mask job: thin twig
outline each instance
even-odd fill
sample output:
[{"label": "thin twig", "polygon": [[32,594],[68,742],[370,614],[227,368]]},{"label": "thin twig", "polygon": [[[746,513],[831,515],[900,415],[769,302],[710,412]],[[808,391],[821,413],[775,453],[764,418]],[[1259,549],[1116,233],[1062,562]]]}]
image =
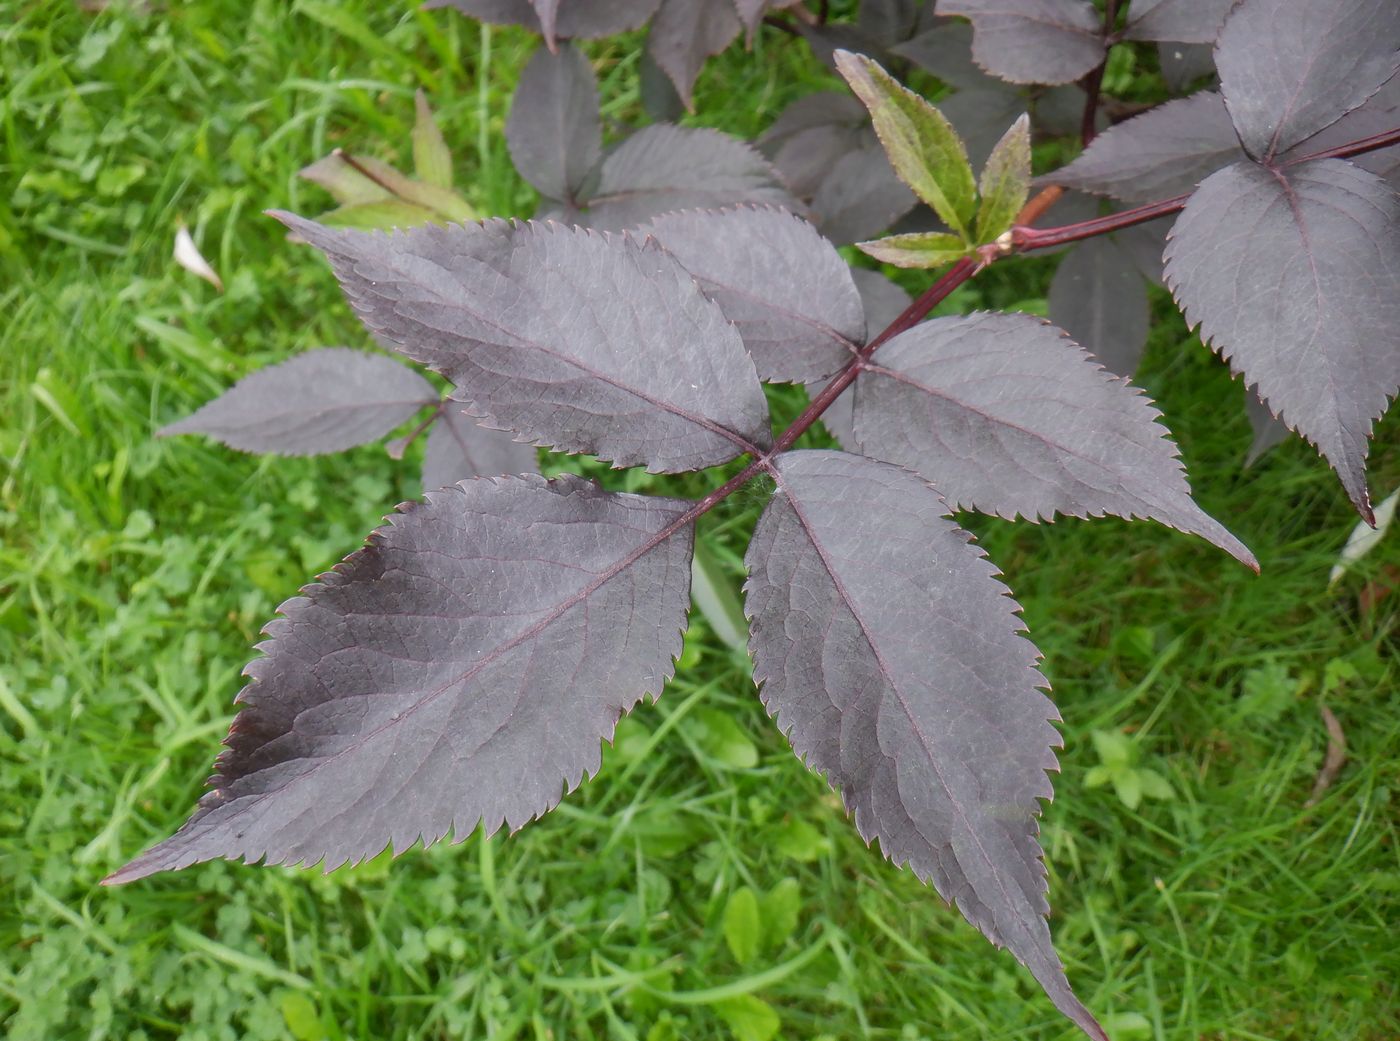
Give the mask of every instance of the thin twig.
[{"label": "thin twig", "polygon": [[1082,85],[1087,97],[1081,121],[1081,141],[1086,148],[1097,134],[1096,125],[1101,88],[1112,43],[1111,39],[1117,19],[1118,0],[1106,0],[1102,37],[1104,45],[1104,58],[1084,79]]}]

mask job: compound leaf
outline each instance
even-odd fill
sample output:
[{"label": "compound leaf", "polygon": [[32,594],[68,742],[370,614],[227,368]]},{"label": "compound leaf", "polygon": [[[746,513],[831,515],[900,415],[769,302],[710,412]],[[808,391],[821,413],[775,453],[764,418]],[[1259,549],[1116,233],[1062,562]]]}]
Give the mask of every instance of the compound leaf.
[{"label": "compound leaf", "polygon": [[1081,517],[1111,514],[1128,518],[1145,517],[1202,537],[1257,569],[1250,551],[1194,503],[1180,461],[1156,410],[1135,386],[1104,371],[1088,353],[1047,322],[1024,314],[983,313],[932,319],[892,339],[856,381],[855,436],[864,453],[912,468],[932,482],[952,505],[1010,518],[1048,519],[1058,514]]},{"label": "compound leaf", "polygon": [[1021,114],[994,147],[982,170],[978,185],[980,200],[977,218],[977,242],[990,243],[1010,228],[1015,217],[1028,198],[1031,179],[1031,143],[1028,115]]},{"label": "compound leaf", "polygon": [[1048,295],[1048,311],[1051,321],[1066,331],[1112,373],[1127,377],[1136,370],[1146,345],[1151,315],[1145,282],[1132,258],[1108,235],[1082,241],[1065,255],[1052,280]]},{"label": "compound leaf", "polygon": [[514,441],[507,432],[485,428],[462,409],[461,403],[448,398],[443,404],[443,412],[434,423],[428,434],[422,471],[422,484],[425,492],[474,477],[487,477],[528,473],[537,470],[537,456],[535,446]]},{"label": "compound leaf", "polygon": [[1129,9],[1129,18],[1123,32],[1124,38],[1137,40],[1170,41],[1189,44],[1214,44],[1234,0],[1134,0]]},{"label": "compound leaf", "polygon": [[770,433],[763,391],[740,336],[679,263],[659,246],[552,224],[493,222],[478,225],[418,228],[389,235],[327,229],[292,214],[273,214],[327,254],[357,315],[381,341],[443,374],[485,424],[564,451],[594,453],[621,466],[643,464],[654,472],[674,472],[714,465],[769,443]]},{"label": "compound leaf", "polygon": [[1400,5],[1393,0],[1242,0],[1232,10],[1217,41],[1216,56],[1224,99],[1246,151],[1265,163],[1334,122],[1350,110],[1360,106],[1400,68]]},{"label": "compound leaf", "polygon": [[706,58],[724,51],[739,34],[742,28],[738,13],[729,0],[662,0],[661,6],[652,22],[646,46],[655,62],[671,80],[687,110],[693,110],[693,87]]},{"label": "compound leaf", "polygon": [[581,220],[598,230],[617,230],[641,224],[660,214],[675,210],[714,208],[742,203],[767,204],[794,210],[802,209],[782,186],[778,174],[760,153],[744,142],[718,131],[661,124],[643,128],[621,144],[602,161],[597,188],[580,205],[586,209]]},{"label": "compound leaf", "polygon": [[964,146],[947,119],[921,97],[901,85],[870,58],[847,51],[836,52],[837,68],[870,112],[876,130],[894,168],[902,180],[953,229],[969,239],[976,210],[976,186]]},{"label": "compound leaf", "polygon": [[784,210],[746,206],[728,210],[687,211],[663,215],[637,231],[637,236],[650,235],[678,259],[737,328],[764,381],[798,382],[829,375],[851,360],[867,329],[860,296],[840,255],[810,224]]},{"label": "compound leaf", "polygon": [[1044,182],[1109,196],[1135,205],[1191,192],[1201,180],[1222,167],[1242,158],[1239,140],[1220,94],[1205,90],[1186,98],[1173,100],[1103,131],[1077,159],[1043,178]]},{"label": "compound leaf", "polygon": [[1263,396],[1281,420],[1315,446],[1332,465],[1358,511],[1369,517],[1365,464],[1371,427],[1400,387],[1400,197],[1381,179],[1343,160],[1326,159],[1271,170],[1245,161],[1211,175],[1190,199],[1173,228],[1166,252],[1166,279],[1189,324]]},{"label": "compound leaf", "polygon": [[423,5],[424,9],[451,7],[470,17],[493,24],[522,25],[542,35],[552,50],[557,37],[593,39],[617,34],[642,26],[655,12],[661,0],[429,0]]},{"label": "compound leaf", "polygon": [[[1364,104],[1348,113],[1324,130],[1294,147],[1286,156],[1291,160],[1400,128],[1400,74],[1396,75]],[[1349,161],[1388,180],[1395,189],[1400,190],[1400,146],[1393,145],[1352,157]]]},{"label": "compound leaf", "polygon": [[619,716],[668,680],[686,620],[692,531],[683,501],[608,493],[573,475],[549,481],[532,476],[468,481],[430,493],[425,504],[407,503],[356,552],[281,607],[246,674],[250,679],[208,792],[187,825],[104,881],[121,883],[218,857],[332,868],[454,835],[460,842],[480,824],[488,836],[505,824],[514,831],[548,810],[600,765],[600,743],[611,736]]},{"label": "compound leaf", "polygon": [[1090,0],[939,0],[938,14],[969,17],[974,29],[973,56],[976,63],[996,77],[1014,83],[1061,84],[1084,77],[1105,59],[1105,46],[1098,13]]},{"label": "compound leaf", "polygon": [[505,130],[507,144],[515,167],[522,177],[549,199],[572,201],[601,156],[602,142],[597,82],[585,55],[566,42],[554,54],[543,48],[536,51],[522,73],[514,95]]},{"label": "compound leaf", "polygon": [[335,452],[376,440],[437,399],[437,391],[420,374],[390,358],[337,347],[315,349],[252,373],[190,416],[158,431],[160,436],[203,433],[237,450],[298,456]]},{"label": "compound leaf", "polygon": [[1039,800],[1053,796],[1046,771],[1056,769],[1057,713],[1045,693],[1036,649],[1023,635],[1018,609],[985,556],[948,517],[944,500],[917,475],[889,464],[840,452],[800,451],[778,456],[775,495],[760,518],[747,555],[751,647],[763,702],[802,759],[839,790],[862,838],[876,840],[887,857],[930,882],[997,946],[1007,946],[1031,971],[1058,1008],[1098,1040],[1106,1037],[1071,990],[1049,938],[1046,877],[1038,841]]}]

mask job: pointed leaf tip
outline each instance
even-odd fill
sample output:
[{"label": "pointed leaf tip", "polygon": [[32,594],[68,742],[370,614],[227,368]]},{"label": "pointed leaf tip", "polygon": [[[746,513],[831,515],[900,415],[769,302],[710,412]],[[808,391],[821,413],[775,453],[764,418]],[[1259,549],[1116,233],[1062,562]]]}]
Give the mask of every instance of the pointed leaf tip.
[{"label": "pointed leaf tip", "polygon": [[963,142],[947,119],[923,98],[900,84],[871,58],[840,49],[835,56],[839,71],[869,111],[877,134],[898,176],[966,241],[971,237],[977,202],[976,184]]},{"label": "pointed leaf tip", "polygon": [[254,662],[209,792],[179,832],[106,877],[112,886],[217,858],[333,868],[421,842],[521,826],[549,810],[600,766],[601,742],[612,735],[618,718],[648,694],[658,695],[672,673],[688,608],[693,530],[686,501],[607,492],[572,474],[552,480],[531,476],[466,481],[431,493],[425,503],[407,503],[357,551],[281,607]]}]

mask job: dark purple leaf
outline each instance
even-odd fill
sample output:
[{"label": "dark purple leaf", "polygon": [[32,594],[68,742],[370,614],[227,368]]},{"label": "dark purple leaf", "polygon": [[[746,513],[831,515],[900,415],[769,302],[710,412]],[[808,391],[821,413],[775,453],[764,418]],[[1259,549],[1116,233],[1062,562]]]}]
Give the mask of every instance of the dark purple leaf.
[{"label": "dark purple leaf", "polygon": [[207,795],[181,831],[106,879],[117,884],[219,857],[330,868],[454,835],[461,842],[480,824],[488,836],[504,824],[514,831],[551,808],[600,765],[600,741],[611,737],[618,718],[646,695],[656,696],[671,674],[688,606],[692,531],[683,501],[607,493],[578,477],[473,480],[429,493],[427,504],[407,503],[361,549],[282,606],[246,675],[251,677]]},{"label": "dark purple leaf", "polygon": [[709,467],[770,442],[763,390],[739,335],[679,263],[657,245],[550,224],[494,222],[478,225],[421,228],[389,235],[330,230],[287,213],[276,216],[327,254],[356,312],[378,338],[448,377],[460,398],[489,425],[564,451],[594,453],[621,466],[643,464],[656,473]]},{"label": "dark purple leaf", "polygon": [[814,220],[824,235],[836,244],[846,244],[875,237],[917,204],[916,196],[896,175],[882,147],[872,134],[864,147],[849,152],[836,161],[812,198],[811,207]]},{"label": "dark purple leaf", "polygon": [[1215,73],[1213,46],[1206,44],[1191,44],[1172,42],[1162,42],[1157,45],[1159,64],[1164,80],[1171,91],[1181,93],[1200,80]]},{"label": "dark purple leaf", "polygon": [[693,109],[692,96],[693,86],[706,59],[725,50],[741,31],[739,16],[729,0],[662,0],[661,6],[652,22],[646,48],[655,62],[670,78],[687,109]]},{"label": "dark purple leaf", "polygon": [[449,399],[443,403],[443,411],[430,430],[427,440],[422,472],[422,482],[425,492],[471,478],[529,473],[537,470],[537,454],[534,446],[514,441],[507,432],[486,428],[462,410],[461,403]]},{"label": "dark purple leaf", "polygon": [[1191,192],[1201,180],[1222,167],[1243,158],[1238,140],[1220,94],[1203,91],[1187,98],[1170,101],[1115,126],[1096,136],[1086,151],[1069,164],[1041,179],[1045,182],[1110,196],[1135,205]]},{"label": "dark purple leaf", "polygon": [[859,293],[866,318],[867,340],[880,333],[896,319],[913,302],[908,292],[880,272],[862,268],[851,268],[851,275]]},{"label": "dark purple leaf", "polygon": [[751,40],[764,15],[772,7],[779,5],[772,0],[734,0],[734,7]]},{"label": "dark purple leaf", "polygon": [[300,354],[287,361],[258,370],[191,415],[158,431],[160,436],[201,433],[241,451],[299,456],[336,452],[380,438],[425,406],[437,401],[437,392],[422,376],[393,359],[343,348],[321,348]]},{"label": "dark purple leaf", "polygon": [[1104,60],[1105,50],[1099,15],[1090,0],[939,0],[938,14],[969,17],[974,27],[973,55],[976,62],[994,76],[1015,83],[1060,84],[1079,79]]},{"label": "dark purple leaf", "polygon": [[1215,55],[1225,101],[1246,150],[1265,162],[1332,124],[1344,114],[1366,102],[1400,67],[1400,3],[1390,0],[1242,0],[1232,10],[1218,39]]},{"label": "dark purple leaf", "polygon": [[1146,344],[1151,311],[1143,278],[1129,256],[1108,235],[1083,241],[1065,255],[1052,280],[1048,296],[1049,316],[1112,373],[1129,377],[1136,370]]},{"label": "dark purple leaf", "polygon": [[566,42],[554,55],[541,47],[523,70],[504,131],[512,159],[520,175],[547,198],[571,201],[601,156],[601,126],[596,78],[585,56]]},{"label": "dark purple leaf", "polygon": [[647,21],[657,9],[660,0],[427,0],[423,9],[451,7],[470,17],[493,24],[522,25],[544,36],[552,49],[556,37],[597,38],[614,35],[639,27]]},{"label": "dark purple leaf", "polygon": [[757,142],[758,147],[769,157],[795,195],[804,199],[812,198],[836,163],[849,152],[874,143],[874,135],[866,109],[856,98],[846,93],[822,92],[802,97],[790,104]]},{"label": "dark purple leaf", "polygon": [[1138,40],[1171,41],[1192,44],[1213,44],[1234,0],[1134,0],[1129,9],[1129,17],[1123,33],[1124,38]]},{"label": "dark purple leaf", "polygon": [[983,88],[994,82],[972,59],[973,30],[969,24],[949,19],[939,19],[932,27],[909,40],[892,48],[893,53],[908,60],[950,86],[958,88]]},{"label": "dark purple leaf", "polygon": [[[863,268],[851,268],[851,275],[860,295],[866,318],[867,338],[873,338],[894,322],[913,300],[908,293],[881,273]],[[849,451],[855,451],[852,408],[854,396],[854,387],[846,389],[822,414],[821,422],[838,443]],[[815,397],[827,383],[826,379],[807,383],[808,396]]]},{"label": "dark purple leaf", "polygon": [[[1036,133],[1051,136],[1080,136],[1087,96],[1078,84],[1068,84],[1047,89],[1037,94],[1031,103],[1032,119]],[[1100,105],[1095,118],[1096,131],[1103,131],[1110,125],[1107,116]]]},{"label": "dark purple leaf", "polygon": [[[1400,74],[1390,80],[1362,106],[1350,112],[1329,127],[1291,149],[1286,157],[1293,158],[1345,145],[1400,127]],[[1349,161],[1386,179],[1400,191],[1400,146],[1390,146],[1354,157]]]},{"label": "dark purple leaf", "polygon": [[846,50],[862,54],[882,62],[889,62],[889,51],[872,37],[855,25],[841,22],[812,23],[800,20],[795,26],[800,35],[806,40],[815,58],[823,64],[835,68],[835,51]]},{"label": "dark purple leaf", "polygon": [[1277,171],[1242,162],[1210,176],[1191,198],[1173,228],[1166,252],[1166,278],[1188,321],[1223,358],[1265,397],[1282,420],[1316,447],[1337,471],[1344,487],[1363,517],[1370,514],[1364,467],[1371,427],[1400,387],[1400,197],[1376,176],[1342,160],[1317,160]]},{"label": "dark purple leaf", "polygon": [[1172,223],[1171,216],[1131,227],[1115,233],[1111,237],[1133,264],[1144,279],[1155,285],[1165,286],[1163,271],[1163,257],[1167,236]]},{"label": "dark purple leaf", "polygon": [[962,137],[970,163],[980,168],[986,161],[1008,125],[1026,111],[1027,99],[1022,93],[990,79],[988,88],[960,90],[939,102],[939,109]]},{"label": "dark purple leaf", "polygon": [[1048,519],[1056,515],[1144,517],[1202,537],[1257,569],[1250,551],[1194,503],[1177,452],[1155,408],[1137,388],[1103,370],[1088,353],[1047,322],[1022,314],[985,313],[929,320],[889,341],[856,383],[855,430],[858,443],[867,454],[912,468],[930,480],[951,504],[1009,518]]},{"label": "dark purple leaf", "polygon": [[1288,438],[1291,433],[1287,426],[1277,419],[1267,404],[1260,398],[1255,390],[1251,388],[1246,390],[1246,411],[1251,427],[1253,435],[1245,460],[1245,467],[1250,467],[1265,453]]},{"label": "dark purple leaf", "polygon": [[713,208],[743,203],[768,204],[794,210],[802,209],[781,185],[776,171],[753,147],[732,137],[710,129],[681,128],[663,124],[644,128],[623,142],[602,161],[598,184],[588,201],[582,218],[592,229],[611,230],[633,227],[661,214],[675,210]]},{"label": "dark purple leaf", "polygon": [[638,236],[652,235],[685,266],[738,330],[755,362],[760,379],[782,382],[799,382],[829,375],[851,360],[867,330],[861,299],[842,257],[810,224],[781,209],[742,207],[718,211],[688,211],[664,215],[637,231]]},{"label": "dark purple leaf", "polygon": [[643,108],[654,123],[674,123],[685,115],[685,106],[669,77],[656,63],[650,52],[644,50],[639,62],[638,87]]},{"label": "dark purple leaf", "polygon": [[1046,771],[1056,770],[1057,718],[1015,604],[987,558],[949,518],[941,497],[915,474],[882,462],[840,452],[801,451],[777,458],[777,491],[758,524],[746,558],[751,573],[746,588],[753,658],[764,704],[802,759],[839,791],[863,839],[878,840],[885,856],[929,882],[997,946],[1005,946],[1030,969],[1056,1006],[1094,1038],[1107,1038],[1071,990],[1049,936],[1046,874],[1038,841],[1040,801],[1054,795]]},{"label": "dark purple leaf", "polygon": [[925,0],[861,0],[857,10],[856,23],[858,30],[884,47],[888,47],[910,39],[919,29],[921,10],[928,5]]}]

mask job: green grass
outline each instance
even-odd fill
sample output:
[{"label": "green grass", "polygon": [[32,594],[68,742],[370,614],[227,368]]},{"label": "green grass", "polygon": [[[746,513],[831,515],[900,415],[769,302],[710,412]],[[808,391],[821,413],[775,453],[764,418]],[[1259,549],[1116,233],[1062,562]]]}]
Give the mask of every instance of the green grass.
[{"label": "green grass", "polygon": [[[0,1032],[13,1041],[115,1038],[725,1038],[727,1014],[775,1009],[785,1038],[1069,1039],[1075,1036],[1012,958],[991,948],[930,892],[865,849],[823,783],[797,763],[762,711],[744,667],[696,622],[677,681],[627,721],[599,776],[518,836],[439,847],[332,875],[215,864],[112,891],[97,880],[183,820],[199,794],[260,626],[300,583],[350,550],[394,503],[417,494],[415,467],[372,447],[324,460],[258,460],[194,439],[155,441],[151,432],[262,364],[323,343],[369,346],[322,265],[259,213],[272,205],[315,214],[330,203],[294,171],[341,143],[406,165],[414,88],[425,87],[456,150],[459,187],[482,212],[529,214],[534,199],[511,171],[501,135],[511,84],[532,43],[519,31],[485,33],[449,12],[403,13],[402,3],[194,3],[91,14],[57,0],[12,6],[0,38],[0,756]],[[1144,381],[1176,430],[1202,503],[1256,549],[1265,572],[1257,578],[1199,541],[1149,525],[1106,521],[1035,526],[969,519],[1021,598],[1065,721],[1063,767],[1045,824],[1057,942],[1079,993],[1122,1039],[1382,1039],[1400,1034],[1395,780],[1400,764],[1394,598],[1359,606],[1357,592],[1397,556],[1386,544],[1334,593],[1326,572],[1354,521],[1330,473],[1303,444],[1285,445],[1248,473],[1239,387],[1186,332],[1164,296]],[[697,105],[709,124],[750,135],[816,80],[795,40],[764,34],[758,61],[735,52],[705,73]],[[743,886],[763,895],[782,883],[797,913],[740,966],[724,939],[725,906]],[[1132,769],[1155,770],[1172,792],[1128,810],[1112,785],[1088,788],[1098,734],[1126,738]],[[1000,265],[954,299],[960,308],[1040,303],[1052,260]],[[612,120],[637,117],[634,39],[593,46]],[[743,544],[763,497],[747,489],[701,529],[738,584]],[[169,262],[173,232],[185,220],[228,286],[222,296]],[[1314,807],[1304,807],[1325,753],[1324,702],[1346,728],[1349,763]],[[1400,483],[1395,423],[1385,425],[1374,453],[1377,488]],[[621,485],[697,495],[708,479],[609,475]]]}]

